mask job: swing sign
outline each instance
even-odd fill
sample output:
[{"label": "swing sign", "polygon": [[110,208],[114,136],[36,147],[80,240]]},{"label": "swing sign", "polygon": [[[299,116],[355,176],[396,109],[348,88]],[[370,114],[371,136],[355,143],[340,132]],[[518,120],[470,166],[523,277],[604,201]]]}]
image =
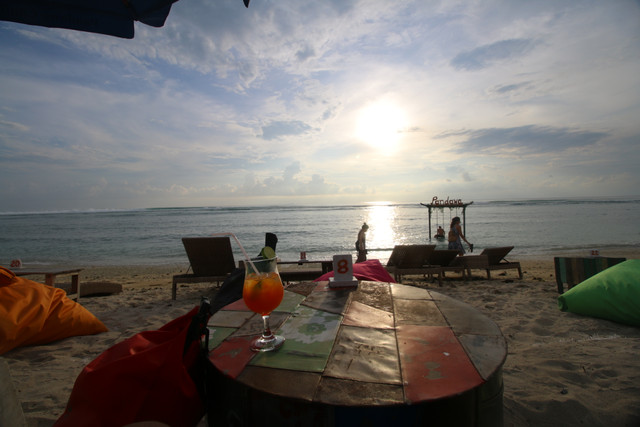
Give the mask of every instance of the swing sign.
[{"label": "swing sign", "polygon": [[437,196],[434,196],[431,202],[431,206],[441,207],[460,207],[464,206],[462,199],[451,199],[448,197],[445,199],[440,199],[439,200]]}]

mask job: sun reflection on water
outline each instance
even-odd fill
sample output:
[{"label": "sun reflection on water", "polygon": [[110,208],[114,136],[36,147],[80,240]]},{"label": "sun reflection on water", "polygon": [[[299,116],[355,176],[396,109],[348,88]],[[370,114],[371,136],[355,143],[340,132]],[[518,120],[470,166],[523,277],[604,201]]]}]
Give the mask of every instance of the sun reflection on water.
[{"label": "sun reflection on water", "polygon": [[[387,202],[379,202],[368,207],[365,221],[370,227],[367,233],[367,248],[372,249],[386,249],[391,250],[398,239],[396,232],[397,207]],[[388,258],[382,253],[370,253],[367,258]]]}]

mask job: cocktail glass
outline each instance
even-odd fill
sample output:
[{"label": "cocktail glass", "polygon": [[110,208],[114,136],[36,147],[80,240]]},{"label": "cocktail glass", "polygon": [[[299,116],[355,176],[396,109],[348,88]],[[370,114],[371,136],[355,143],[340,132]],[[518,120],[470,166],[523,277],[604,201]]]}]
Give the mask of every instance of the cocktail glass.
[{"label": "cocktail glass", "polygon": [[286,339],[281,336],[272,334],[269,324],[269,319],[271,312],[279,306],[283,298],[284,292],[283,285],[277,269],[277,262],[276,258],[261,260],[255,260],[245,263],[245,277],[243,289],[243,298],[245,303],[249,309],[261,315],[263,320],[263,331],[262,336],[255,339],[251,345],[251,350],[263,352],[270,351],[280,348]]}]

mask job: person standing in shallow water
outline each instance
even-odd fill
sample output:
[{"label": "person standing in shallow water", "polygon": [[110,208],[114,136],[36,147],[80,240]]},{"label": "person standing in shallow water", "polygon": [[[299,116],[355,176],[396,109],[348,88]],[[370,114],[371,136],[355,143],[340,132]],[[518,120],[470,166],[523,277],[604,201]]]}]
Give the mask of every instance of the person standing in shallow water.
[{"label": "person standing in shallow water", "polygon": [[460,223],[460,218],[456,216],[452,219],[448,236],[448,250],[457,250],[460,255],[464,255],[465,251],[462,243],[463,239],[469,246],[472,252],[473,245],[469,243],[463,234],[462,229]]},{"label": "person standing in shallow water", "polygon": [[365,222],[363,224],[358,234],[356,245],[356,249],[358,253],[356,263],[366,261],[366,256],[367,252],[366,247],[366,233],[369,227]]}]

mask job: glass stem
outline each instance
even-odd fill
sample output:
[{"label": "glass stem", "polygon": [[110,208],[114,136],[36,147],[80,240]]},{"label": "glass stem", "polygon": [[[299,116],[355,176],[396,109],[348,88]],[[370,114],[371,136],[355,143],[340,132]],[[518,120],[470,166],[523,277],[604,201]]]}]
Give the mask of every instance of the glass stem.
[{"label": "glass stem", "polygon": [[262,316],[263,322],[263,338],[267,339],[272,338],[273,335],[270,329],[269,320],[270,315],[264,315]]}]

